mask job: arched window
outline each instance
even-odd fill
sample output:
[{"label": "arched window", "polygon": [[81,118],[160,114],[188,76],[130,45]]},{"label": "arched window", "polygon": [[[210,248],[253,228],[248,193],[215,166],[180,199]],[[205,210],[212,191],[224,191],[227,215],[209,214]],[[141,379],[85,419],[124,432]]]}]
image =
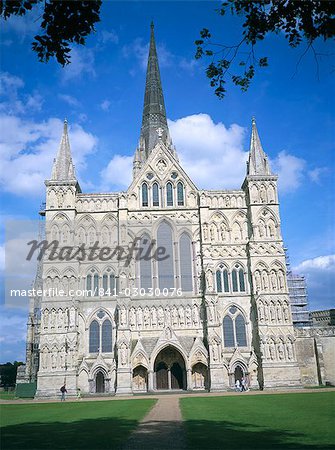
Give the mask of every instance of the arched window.
[{"label": "arched window", "polygon": [[100,337],[100,328],[99,323],[95,320],[90,324],[89,331],[89,352],[92,353],[96,353],[99,351]]},{"label": "arched window", "polygon": [[229,292],[229,285],[228,274],[228,270],[226,269],[224,269],[222,273],[223,274],[223,278],[224,292]]},{"label": "arched window", "polygon": [[166,198],[167,206],[173,206],[173,187],[171,182],[168,182],[166,186]]},{"label": "arched window", "polygon": [[177,188],[177,200],[178,206],[184,206],[184,188],[183,183],[179,182],[178,181]]},{"label": "arched window", "polygon": [[236,335],[236,342],[237,346],[245,346],[247,345],[246,334],[245,320],[241,314],[240,314],[236,317],[235,321]]},{"label": "arched window", "polygon": [[239,271],[239,284],[240,290],[241,292],[245,292],[245,285],[244,276],[244,272],[242,268],[240,268]]},{"label": "arched window", "polygon": [[159,187],[157,183],[155,182],[152,187],[152,192],[153,206],[159,206]]},{"label": "arched window", "polygon": [[217,292],[222,292],[222,275],[221,270],[217,270],[216,273],[216,278]]},{"label": "arched window", "polygon": [[114,273],[111,273],[109,277],[110,281],[110,285],[111,295],[112,295],[116,294],[112,291],[116,288],[116,281]]},{"label": "arched window", "polygon": [[99,278],[98,274],[94,274],[93,281],[94,279],[94,290],[93,294],[94,296],[98,296],[99,294]]},{"label": "arched window", "polygon": [[222,265],[219,266],[221,267],[217,270],[216,274],[216,278],[217,292],[229,292],[229,279],[228,270]]},{"label": "arched window", "polygon": [[243,347],[247,346],[246,328],[245,319],[236,307],[232,305],[229,310],[223,321],[224,347]]},{"label": "arched window", "polygon": [[232,286],[233,292],[245,292],[246,290],[245,285],[245,281],[244,270],[237,263],[232,271]]},{"label": "arched window", "polygon": [[107,295],[108,287],[108,276],[105,274],[104,273],[102,280],[102,285],[104,293],[104,295]]},{"label": "arched window", "polygon": [[165,250],[164,259],[160,258],[157,263],[158,267],[158,281],[160,289],[168,288],[174,288],[174,260],[173,249],[172,234],[172,230],[169,224],[164,222],[158,227],[157,236],[157,247],[163,247]]},{"label": "arched window", "polygon": [[102,352],[112,352],[112,325],[110,321],[111,320],[106,319],[103,323],[101,329],[101,342]]},{"label": "arched window", "polygon": [[235,269],[233,269],[232,274],[232,286],[233,292],[237,292],[239,291],[238,286],[237,274],[237,270]]},{"label": "arched window", "polygon": [[227,315],[226,317],[225,315],[223,322],[224,342],[224,346],[227,347],[234,347],[234,341],[235,343],[234,334],[234,330],[233,321],[231,317]]},{"label": "arched window", "polygon": [[183,233],[180,238],[179,244],[180,262],[181,289],[182,291],[187,292],[193,292],[192,273],[192,262],[191,239],[187,233]]},{"label": "arched window", "polygon": [[148,187],[146,183],[143,183],[142,186],[142,206],[148,206]]},{"label": "arched window", "polygon": [[92,295],[92,277],[89,273],[89,275],[87,275],[86,280],[86,285],[87,295],[90,296]]},{"label": "arched window", "polygon": [[150,247],[150,239],[149,235],[145,234],[141,237],[140,246],[142,250],[142,256],[140,260],[140,287],[146,290],[152,287],[152,264],[151,259],[147,258],[143,258],[146,254]]}]

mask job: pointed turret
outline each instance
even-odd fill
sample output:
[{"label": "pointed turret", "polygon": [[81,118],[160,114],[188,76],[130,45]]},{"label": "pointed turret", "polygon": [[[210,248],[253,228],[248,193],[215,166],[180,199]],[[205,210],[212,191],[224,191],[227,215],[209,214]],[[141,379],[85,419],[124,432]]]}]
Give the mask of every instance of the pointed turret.
[{"label": "pointed turret", "polygon": [[262,147],[257,128],[255,118],[252,118],[252,130],[250,148],[248,166],[247,171],[247,175],[271,175],[271,171],[269,165],[267,156],[264,151]]},{"label": "pointed turret", "polygon": [[158,62],[154,33],[154,26],[151,22],[151,31],[150,44],[147,68],[144,102],[140,141],[138,149],[143,156],[143,159],[147,159],[150,153],[157,143],[160,138],[169,149],[173,150],[172,144],[168,128],[164,100]]},{"label": "pointed turret", "polygon": [[72,160],[71,152],[68,134],[67,120],[65,118],[64,123],[63,132],[58,153],[54,161],[51,178],[52,181],[71,181],[76,180],[75,172],[74,167]]}]

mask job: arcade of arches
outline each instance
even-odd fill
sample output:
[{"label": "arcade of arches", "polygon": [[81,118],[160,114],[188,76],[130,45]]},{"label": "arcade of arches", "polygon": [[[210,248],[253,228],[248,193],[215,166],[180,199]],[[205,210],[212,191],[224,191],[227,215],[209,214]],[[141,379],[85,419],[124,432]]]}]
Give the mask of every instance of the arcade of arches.
[{"label": "arcade of arches", "polygon": [[[208,389],[208,372],[207,368],[203,363],[199,362],[195,364],[190,372],[190,377],[188,377],[184,359],[180,351],[172,346],[168,346],[159,352],[155,360],[154,366],[152,386],[153,390],[176,390],[197,389]],[[144,392],[148,390],[148,371],[144,366],[140,365],[133,369],[133,391]]]}]

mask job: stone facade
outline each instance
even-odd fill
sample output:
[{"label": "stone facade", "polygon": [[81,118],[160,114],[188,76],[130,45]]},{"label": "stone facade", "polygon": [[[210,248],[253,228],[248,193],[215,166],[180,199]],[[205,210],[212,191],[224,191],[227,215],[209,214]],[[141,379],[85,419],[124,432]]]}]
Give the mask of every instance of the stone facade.
[{"label": "stone facade", "polygon": [[74,395],[78,388],[84,393],[128,394],[134,392],[177,389],[218,391],[232,388],[237,378],[245,377],[252,388],[300,386],[302,373],[297,358],[301,350],[300,337],[293,328],[288,292],[283,244],[281,235],[276,176],[272,174],[253,119],[250,153],[246,177],[241,189],[229,191],[199,190],[181,167],[168,130],[154,38],[152,28],[141,135],[134,159],[133,180],[127,191],[108,194],[85,194],[81,192],[73,167],[66,122],[58,155],[54,163],[51,180],[46,181],[46,204],[45,211],[46,239],[59,241],[62,246],[89,246],[130,248],[136,241],[144,253],[153,241],[153,249],[164,248],[169,258],[160,260],[121,260],[116,257],[67,262],[45,258],[40,268],[43,288],[54,289],[55,294],[32,302],[28,326],[27,379],[37,377],[37,397],[54,397],[65,380],[69,395]]}]

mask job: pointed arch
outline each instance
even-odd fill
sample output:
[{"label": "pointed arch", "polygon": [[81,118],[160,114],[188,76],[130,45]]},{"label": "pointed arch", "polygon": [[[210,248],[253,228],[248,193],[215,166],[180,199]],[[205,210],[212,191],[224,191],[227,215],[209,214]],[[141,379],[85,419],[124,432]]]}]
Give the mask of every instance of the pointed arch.
[{"label": "pointed arch", "polygon": [[159,224],[157,231],[157,247],[161,247],[165,248],[165,254],[166,258],[158,260],[157,264],[158,268],[158,283],[160,289],[168,288],[174,288],[174,280],[175,278],[174,267],[173,237],[172,228],[168,222],[164,220]]},{"label": "pointed arch", "polygon": [[174,205],[173,196],[173,186],[171,182],[169,180],[166,185],[166,205],[168,206],[172,206]]},{"label": "pointed arch", "polygon": [[193,258],[192,257],[192,244],[190,236],[187,232],[183,232],[179,240],[179,248],[180,270],[181,288],[183,292],[193,292],[193,283],[192,262]]},{"label": "pointed arch", "polygon": [[177,202],[178,206],[184,206],[185,201],[184,186],[184,185],[180,180],[177,184]]},{"label": "pointed arch", "polygon": [[148,194],[148,186],[146,182],[143,182],[141,187],[141,191],[142,205],[143,207],[147,207],[149,203]]},{"label": "pointed arch", "polygon": [[92,353],[98,353],[99,349],[100,335],[100,329],[99,324],[97,320],[93,320],[90,325],[89,328],[89,352]]},{"label": "pointed arch", "polygon": [[156,206],[160,206],[160,190],[159,186],[157,182],[154,182],[152,186],[152,203],[154,207]]},{"label": "pointed arch", "polygon": [[147,258],[143,257],[146,254],[150,247],[151,240],[149,234],[143,233],[140,239],[140,247],[142,250],[142,257],[139,261],[140,283],[140,288],[147,290],[152,288],[152,260]]},{"label": "pointed arch", "polygon": [[101,329],[101,342],[102,352],[112,352],[112,324],[111,322],[107,317],[102,324]]}]

